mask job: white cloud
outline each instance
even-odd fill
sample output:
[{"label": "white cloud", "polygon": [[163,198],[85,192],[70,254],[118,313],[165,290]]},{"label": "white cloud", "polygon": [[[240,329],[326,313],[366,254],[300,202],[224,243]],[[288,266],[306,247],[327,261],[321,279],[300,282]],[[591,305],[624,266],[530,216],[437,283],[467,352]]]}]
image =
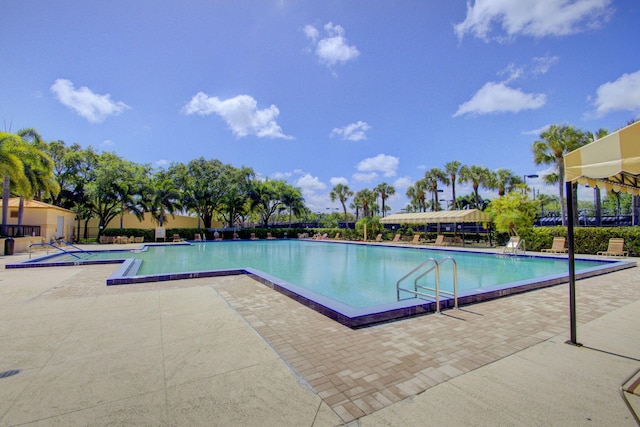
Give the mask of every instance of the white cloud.
[{"label": "white cloud", "polygon": [[90,89],[84,86],[76,89],[71,81],[64,79],[57,79],[50,89],[56,96],[59,102],[75,111],[79,115],[83,117],[92,123],[98,123],[103,122],[109,115],[118,115],[131,107],[122,102],[116,102],[112,100],[110,94],[101,95],[93,93]]},{"label": "white cloud", "polygon": [[503,83],[492,82],[488,82],[468,101],[460,105],[453,117],[460,116],[466,114],[482,114],[511,112],[515,113],[527,109],[536,109],[542,107],[546,102],[546,94],[527,94],[518,89],[514,89],[507,86]]},{"label": "white cloud", "polygon": [[405,190],[412,185],[413,185],[413,181],[411,178],[407,177],[400,177],[394,181],[393,185],[397,191],[399,190],[403,190],[402,192],[404,193],[404,189]]},{"label": "white cloud", "polygon": [[358,121],[358,122],[347,125],[341,128],[334,128],[331,133],[330,137],[338,136],[345,140],[356,141],[362,140],[366,139],[366,131],[371,128],[367,123],[362,121]]},{"label": "white cloud", "polygon": [[293,139],[292,136],[285,135],[276,121],[280,111],[274,104],[265,109],[259,110],[255,99],[247,95],[241,95],[221,101],[218,97],[210,97],[202,92],[198,92],[185,106],[182,111],[186,115],[197,114],[203,116],[209,115],[214,113],[223,118],[235,136],[239,138],[249,135],[272,138]]},{"label": "white cloud", "polygon": [[356,59],[360,53],[354,45],[348,45],[344,34],[345,32],[343,27],[329,22],[324,27],[326,35],[324,38],[320,38],[320,33],[315,27],[308,25],[304,27],[305,34],[315,46],[315,52],[320,62],[330,67],[339,63],[343,64]]},{"label": "white cloud", "polygon": [[343,177],[331,177],[330,180],[331,185],[334,187],[339,184],[348,185],[348,181],[347,178]]},{"label": "white cloud", "polygon": [[559,62],[559,56],[551,56],[547,55],[543,57],[534,57],[532,61],[533,63],[532,70],[533,75],[546,74],[551,67],[555,65]]},{"label": "white cloud", "polygon": [[377,179],[379,175],[375,172],[371,172],[367,173],[354,173],[353,175],[353,179],[358,182],[365,183],[370,183]]},{"label": "white cloud", "polygon": [[358,164],[356,168],[359,172],[369,173],[370,172],[381,172],[386,177],[395,176],[399,165],[399,158],[392,156],[380,154],[375,157],[365,159]]},{"label": "white cloud", "polygon": [[160,159],[155,162],[155,165],[160,168],[164,168],[163,169],[170,165],[171,162],[168,160],[164,159]]},{"label": "white cloud", "polygon": [[636,112],[640,112],[640,70],[630,74],[624,74],[615,81],[605,83],[597,89],[597,98],[594,103],[596,107],[596,116],[601,117],[612,111],[621,110]]},{"label": "white cloud", "polygon": [[[512,38],[517,35],[523,35],[538,38],[550,36],[564,36],[599,27],[602,23],[607,21],[614,9],[610,8],[611,0],[486,0],[476,0],[473,4],[469,1],[467,5],[467,14],[464,21],[453,26],[454,30],[460,41],[466,33],[487,41],[492,38],[499,41]],[[501,27],[504,34],[491,37],[494,29],[494,24]]]},{"label": "white cloud", "polygon": [[550,123],[539,128],[526,131],[523,131],[522,134],[525,135],[533,135],[538,136],[543,132],[547,130],[550,126]]},{"label": "white cloud", "polygon": [[326,185],[317,177],[312,176],[311,174],[307,173],[302,176],[296,181],[295,186],[300,187],[304,193],[312,193],[316,191],[326,189]]},{"label": "white cloud", "polygon": [[108,140],[104,140],[100,145],[102,147],[113,147],[115,145],[113,141],[106,139]]}]

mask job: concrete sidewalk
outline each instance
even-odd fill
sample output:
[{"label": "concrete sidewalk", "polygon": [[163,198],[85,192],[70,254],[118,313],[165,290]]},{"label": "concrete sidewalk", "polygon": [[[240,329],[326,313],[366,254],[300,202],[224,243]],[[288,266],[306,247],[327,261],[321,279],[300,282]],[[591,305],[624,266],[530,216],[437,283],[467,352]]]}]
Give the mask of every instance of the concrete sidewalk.
[{"label": "concrete sidewalk", "polygon": [[4,270],[4,264],[26,258],[20,254],[0,259],[0,373],[0,425],[256,425],[329,426],[347,424],[367,426],[390,425],[635,425],[616,390],[620,382],[640,365],[640,280],[636,268],[578,282],[578,338],[584,347],[567,346],[566,285],[550,288],[474,305],[446,315],[430,315],[357,330],[346,328],[246,277],[239,276],[108,287],[104,283],[116,265]]}]

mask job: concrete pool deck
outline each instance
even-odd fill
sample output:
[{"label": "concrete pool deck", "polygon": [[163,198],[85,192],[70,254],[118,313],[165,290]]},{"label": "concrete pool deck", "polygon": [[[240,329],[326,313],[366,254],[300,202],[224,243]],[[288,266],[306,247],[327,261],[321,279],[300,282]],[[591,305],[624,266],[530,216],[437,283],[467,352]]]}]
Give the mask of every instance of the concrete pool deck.
[{"label": "concrete pool deck", "polygon": [[347,424],[363,426],[394,425],[635,425],[616,388],[640,363],[640,269],[633,268],[577,282],[578,338],[584,347],[568,346],[568,285],[561,285],[429,315],[354,330],[341,325],[245,276],[237,276],[106,287],[105,280],[118,265],[107,265],[5,270],[4,265],[28,258],[25,253],[0,258],[0,374],[0,425],[261,425],[330,426]]}]

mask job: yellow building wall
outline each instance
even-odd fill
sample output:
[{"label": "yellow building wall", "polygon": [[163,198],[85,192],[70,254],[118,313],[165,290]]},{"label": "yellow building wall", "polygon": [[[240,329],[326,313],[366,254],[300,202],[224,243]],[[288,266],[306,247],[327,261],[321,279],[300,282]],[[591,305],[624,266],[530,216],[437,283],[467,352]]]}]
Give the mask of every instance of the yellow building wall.
[{"label": "yellow building wall", "polygon": [[[134,214],[126,214],[122,216],[118,216],[108,223],[106,227],[111,229],[124,228],[155,229],[159,225],[151,219],[151,215],[145,214],[144,218],[141,222]],[[173,216],[167,214],[167,218],[162,226],[166,229],[171,228],[202,228],[203,224],[197,217],[177,215]],[[96,238],[98,234],[99,220],[96,218],[89,220],[88,229],[88,238]],[[223,224],[219,221],[212,221],[212,228],[222,228]],[[80,233],[82,235],[84,228],[84,221],[82,221]]]},{"label": "yellow building wall", "polygon": [[[40,226],[40,235],[47,241],[61,237],[65,237],[68,241],[72,235],[75,224],[75,213],[71,211],[51,205],[38,202],[26,201],[21,225]],[[12,198],[9,204],[9,217],[7,223],[9,225],[17,225],[18,221],[18,199]],[[61,218],[60,223],[60,229],[58,229],[59,224],[58,219]],[[2,205],[0,200],[0,206]]]}]

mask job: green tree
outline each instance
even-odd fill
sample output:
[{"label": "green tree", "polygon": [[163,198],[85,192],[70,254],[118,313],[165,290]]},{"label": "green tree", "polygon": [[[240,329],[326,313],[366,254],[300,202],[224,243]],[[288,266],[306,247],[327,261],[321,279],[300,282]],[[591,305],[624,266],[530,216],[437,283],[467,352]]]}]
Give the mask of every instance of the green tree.
[{"label": "green tree", "polygon": [[440,210],[438,194],[439,191],[438,186],[439,182],[447,185],[449,184],[449,178],[445,172],[438,168],[432,168],[425,173],[424,179],[427,188],[429,192],[431,192],[432,196],[431,211],[438,211]]},{"label": "green tree", "polygon": [[221,177],[225,189],[218,211],[229,227],[233,227],[237,222],[241,222],[242,217],[249,211],[249,197],[252,181],[256,177],[253,169],[246,167],[237,168],[231,167],[226,167]]},{"label": "green tree", "polygon": [[17,134],[4,132],[0,132],[0,172],[3,177],[3,189],[2,198],[3,202],[2,215],[2,225],[1,234],[7,236],[8,212],[8,208],[11,188],[12,184],[16,191],[26,191],[30,186],[29,181],[25,175],[24,170],[24,164],[19,154],[29,149],[28,142],[23,139],[20,131]]},{"label": "green tree", "polygon": [[406,194],[406,196],[410,199],[412,207],[417,208],[416,211],[426,212],[426,198],[427,182],[423,179],[415,181],[414,185],[408,187]]},{"label": "green tree", "polygon": [[458,161],[453,160],[445,164],[445,173],[448,174],[449,180],[452,190],[452,201],[453,209],[455,210],[459,209],[457,205],[456,198],[456,182],[460,173],[461,163]]},{"label": "green tree", "polygon": [[552,165],[555,170],[552,176],[554,181],[558,184],[562,218],[562,224],[566,226],[566,206],[564,194],[564,183],[565,173],[563,156],[568,153],[586,144],[588,140],[584,132],[577,130],[574,126],[560,125],[552,125],[540,134],[539,139],[533,143],[534,162],[538,165]]},{"label": "green tree", "polygon": [[291,185],[287,185],[284,190],[282,196],[282,201],[283,207],[288,208],[289,212],[288,213],[289,228],[291,228],[292,220],[292,214],[294,214],[298,217],[303,214],[306,209],[305,202],[304,198],[300,189]]},{"label": "green tree", "polygon": [[511,192],[502,197],[496,198],[490,202],[485,212],[491,216],[496,230],[500,232],[506,232],[510,235],[518,235],[518,231],[527,228],[532,227],[535,221],[538,210],[538,202],[530,200],[526,194],[522,194],[518,192]]},{"label": "green tree", "polygon": [[480,210],[481,204],[480,206],[479,187],[491,188],[493,184],[492,183],[491,171],[487,168],[475,165],[470,166],[463,166],[460,171],[460,175],[459,182],[471,182],[474,193],[475,208]]},{"label": "green tree", "polygon": [[182,195],[175,182],[166,171],[161,170],[156,172],[150,181],[150,184],[144,197],[144,210],[150,213],[152,217],[157,223],[162,228],[167,218],[165,213],[173,214],[180,209],[181,205],[180,201]]},{"label": "green tree", "polygon": [[271,216],[284,208],[283,198],[289,185],[283,180],[267,180],[263,181],[254,181],[251,189],[249,195],[252,210],[255,210],[260,216],[264,227],[268,226]]},{"label": "green tree", "polygon": [[372,216],[372,209],[375,202],[377,193],[370,189],[362,189],[356,193],[354,197],[354,201],[362,207],[363,213],[363,217],[367,217]]},{"label": "green tree", "polygon": [[353,193],[346,184],[338,183],[340,184],[335,185],[329,194],[331,201],[334,202],[337,200],[339,200],[342,206],[344,214],[344,220],[348,229],[348,218],[346,206],[346,203],[349,198],[353,196]]},{"label": "green tree", "polygon": [[378,193],[381,197],[382,211],[382,217],[384,217],[386,209],[385,202],[389,197],[395,194],[395,188],[385,182],[384,182],[375,187],[374,191]]},{"label": "green tree", "polygon": [[507,169],[500,168],[495,171],[496,185],[498,192],[498,196],[504,196],[507,192],[511,192],[515,189],[517,185],[523,184],[523,180],[519,176],[514,174],[511,170]]}]

